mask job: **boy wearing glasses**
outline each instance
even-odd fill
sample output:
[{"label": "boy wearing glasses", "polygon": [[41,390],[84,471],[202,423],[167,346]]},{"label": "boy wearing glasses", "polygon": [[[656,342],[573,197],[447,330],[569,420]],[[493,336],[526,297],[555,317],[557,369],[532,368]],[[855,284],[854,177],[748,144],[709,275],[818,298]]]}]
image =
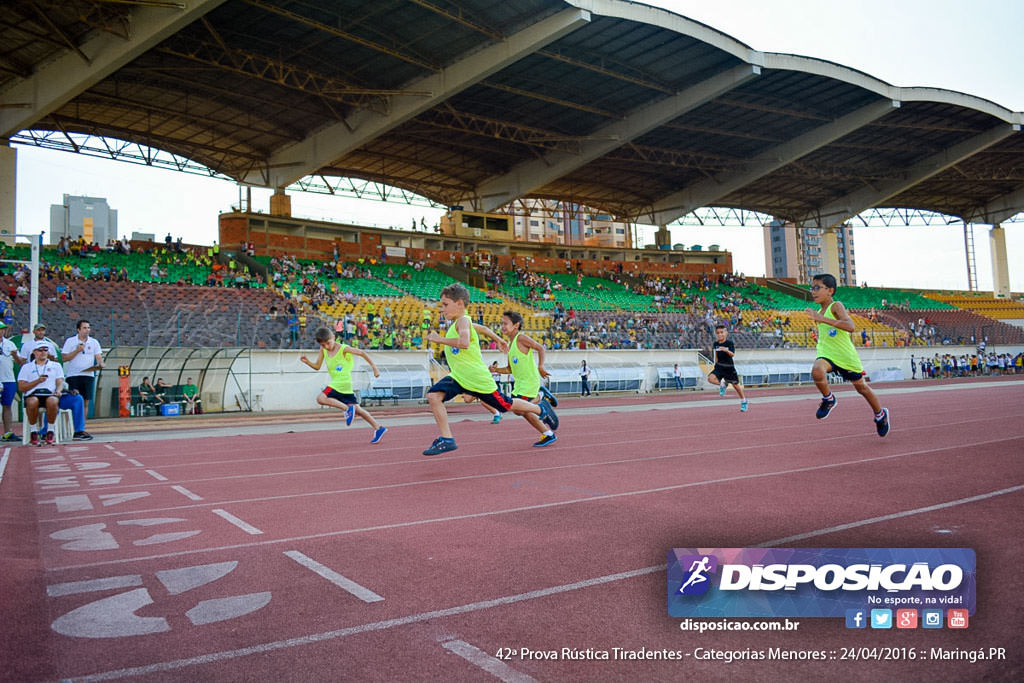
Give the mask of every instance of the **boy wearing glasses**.
[{"label": "boy wearing glasses", "polygon": [[855,326],[843,304],[833,299],[837,285],[835,277],[829,273],[813,276],[811,291],[812,300],[820,306],[820,310],[806,309],[807,313],[818,326],[817,356],[812,369],[812,377],[823,398],[815,415],[819,420],[827,418],[837,402],[829,387],[826,374],[833,371],[852,383],[857,392],[867,400],[873,411],[877,434],[884,438],[890,431],[889,409],[882,407],[877,397],[867,384],[864,371],[850,336],[855,330]]}]

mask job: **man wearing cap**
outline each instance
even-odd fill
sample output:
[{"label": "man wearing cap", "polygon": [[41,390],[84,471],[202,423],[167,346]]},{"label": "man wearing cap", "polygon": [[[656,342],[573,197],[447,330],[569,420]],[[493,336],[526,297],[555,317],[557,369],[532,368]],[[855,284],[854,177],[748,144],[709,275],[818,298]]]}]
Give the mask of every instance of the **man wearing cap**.
[{"label": "man wearing cap", "polygon": [[2,383],[2,395],[0,395],[0,405],[2,405],[2,416],[3,434],[0,440],[5,441],[17,441],[21,439],[13,431],[12,405],[18,388],[12,365],[15,361],[20,365],[27,363],[28,359],[21,357],[16,346],[9,338],[11,328],[4,323],[0,322],[0,363],[0,383]]},{"label": "man wearing cap", "polygon": [[93,394],[95,379],[95,371],[104,367],[101,345],[96,339],[90,336],[91,328],[89,321],[83,319],[77,322],[77,335],[69,337],[65,342],[62,348],[65,376],[69,390],[77,391],[84,401],[85,414],[88,415],[89,402]]},{"label": "man wearing cap", "polygon": [[56,344],[52,340],[45,336],[46,332],[46,325],[43,323],[37,323],[33,328],[33,338],[23,342],[20,351],[20,355],[24,358],[29,360],[33,359],[33,352],[36,346],[44,345],[48,347],[48,352],[47,356],[50,361],[58,361]]},{"label": "man wearing cap", "polygon": [[[46,347],[41,344],[36,346],[32,361],[22,366],[18,376],[18,388],[23,394],[26,413],[29,424],[33,426],[30,444],[38,446],[42,443],[50,444],[54,443],[54,434],[52,425],[56,423],[60,398],[63,393],[63,370],[58,363],[48,360]],[[45,425],[41,436],[35,429],[41,407],[45,412],[46,422],[51,426],[47,429]]]}]

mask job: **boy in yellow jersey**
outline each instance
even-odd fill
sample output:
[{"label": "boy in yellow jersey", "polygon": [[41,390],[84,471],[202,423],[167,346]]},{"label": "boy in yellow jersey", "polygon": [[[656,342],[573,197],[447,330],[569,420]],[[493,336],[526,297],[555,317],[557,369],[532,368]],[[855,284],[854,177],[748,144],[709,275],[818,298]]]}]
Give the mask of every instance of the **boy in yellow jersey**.
[{"label": "boy in yellow jersey", "polygon": [[320,327],[315,334],[315,339],[321,350],[315,361],[311,362],[304,354],[299,360],[314,370],[319,370],[326,360],[331,383],[317,396],[317,404],[338,408],[345,411],[346,425],[350,425],[357,414],[375,429],[371,444],[379,443],[388,429],[380,424],[365,409],[358,405],[358,400],[353,393],[351,373],[355,362],[355,356],[361,357],[369,363],[375,377],[379,377],[379,371],[370,357],[363,351],[357,348],[338,343],[334,338],[332,331],[325,327]]},{"label": "boy in yellow jersey", "polygon": [[[522,315],[514,311],[506,311],[503,315],[501,326],[502,333],[508,340],[508,366],[498,368],[497,361],[490,366],[490,371],[502,374],[511,374],[515,381],[514,385],[515,391],[519,398],[529,402],[539,404],[544,398],[541,391],[541,378],[550,376],[544,368],[544,347],[526,334],[520,331],[523,321]],[[541,447],[549,445],[557,440],[554,432],[545,428],[536,415],[526,413],[525,417],[534,428],[542,431],[543,437],[534,446]],[[536,350],[537,360],[533,359]]]},{"label": "boy in yellow jersey", "polygon": [[813,276],[811,291],[812,300],[820,306],[820,311],[805,309],[818,328],[817,357],[812,369],[812,377],[823,398],[815,415],[819,419],[826,419],[836,404],[836,400],[829,387],[826,374],[833,371],[852,383],[857,392],[867,400],[873,411],[877,434],[884,438],[890,431],[889,409],[882,407],[877,397],[867,384],[864,371],[850,336],[856,327],[842,303],[833,300],[837,285],[835,277],[829,273]]},{"label": "boy in yellow jersey", "polygon": [[478,333],[465,311],[470,295],[462,284],[454,283],[442,289],[440,300],[441,312],[445,319],[453,321],[444,336],[432,330],[427,338],[428,342],[442,345],[451,373],[434,384],[428,391],[428,401],[441,434],[423,454],[429,456],[455,450],[457,446],[450,429],[444,402],[460,394],[469,394],[502,413],[511,411],[524,417],[528,414],[536,415],[551,429],[536,428],[542,433],[558,429],[558,419],[551,407],[545,403],[537,405],[518,399],[511,399],[500,392],[481,356]]}]

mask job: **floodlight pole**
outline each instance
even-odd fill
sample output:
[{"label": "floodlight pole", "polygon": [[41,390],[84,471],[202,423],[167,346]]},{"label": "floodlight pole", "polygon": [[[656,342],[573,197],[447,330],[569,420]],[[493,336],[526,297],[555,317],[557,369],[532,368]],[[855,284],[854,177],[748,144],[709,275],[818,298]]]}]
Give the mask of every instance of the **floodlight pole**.
[{"label": "floodlight pole", "polygon": [[39,286],[40,252],[43,236],[43,232],[37,234],[14,234],[13,237],[25,237],[29,238],[31,253],[30,261],[7,259],[0,260],[0,262],[8,263],[29,264],[31,269],[30,284],[30,315],[29,330],[31,331],[38,322],[39,308]]}]

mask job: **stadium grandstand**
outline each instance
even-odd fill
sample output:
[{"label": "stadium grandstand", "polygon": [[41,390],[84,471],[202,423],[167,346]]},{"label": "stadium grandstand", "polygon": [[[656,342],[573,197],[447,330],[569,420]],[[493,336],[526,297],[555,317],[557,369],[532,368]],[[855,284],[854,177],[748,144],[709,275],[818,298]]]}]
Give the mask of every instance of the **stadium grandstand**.
[{"label": "stadium grandstand", "polygon": [[[187,7],[97,4],[82,0],[80,9],[51,7],[41,34],[0,26],[17,69],[0,69],[0,129],[13,146],[0,147],[0,179],[13,176],[17,145],[32,145],[155,165],[276,189],[267,213],[255,210],[247,193],[219,219],[213,247],[115,239],[102,246],[67,234],[42,250],[39,318],[62,330],[85,318],[114,347],[308,349],[320,325],[367,349],[429,351],[425,336],[441,323],[434,304],[441,288],[457,281],[468,288],[471,318],[496,330],[506,309],[522,314],[526,330],[557,352],[709,349],[715,324],[727,324],[739,346],[768,351],[810,349],[817,343],[806,284],[787,277],[753,278],[738,274],[728,250],[672,245],[668,226],[714,206],[713,214],[748,213],[814,233],[822,256],[805,256],[800,272],[840,271],[835,227],[870,221],[871,212],[937,215],[964,225],[970,291],[944,292],[842,287],[837,294],[854,316],[859,347],[881,349],[1021,343],[1024,306],[1010,291],[1004,233],[1024,207],[1024,191],[1016,179],[1024,156],[1023,114],[964,93],[894,86],[839,64],[785,54],[760,52],[702,24],[664,10],[629,3],[522,0],[499,5],[469,2],[456,14],[437,4],[396,0],[383,15],[368,6],[348,8],[342,32],[330,11],[273,1],[202,0]],[[448,211],[432,232],[423,222],[403,231],[293,217],[289,191],[343,192],[357,180]],[[13,193],[0,193],[0,237],[6,231],[5,320],[21,331],[33,325],[24,242],[13,244]],[[976,291],[973,224],[991,225],[995,285],[985,298]],[[137,26],[130,36],[97,32],[89,6],[110,22]],[[632,228],[642,221],[658,227],[654,244],[640,248]],[[317,40],[319,57],[281,51],[285,44]]]}]

